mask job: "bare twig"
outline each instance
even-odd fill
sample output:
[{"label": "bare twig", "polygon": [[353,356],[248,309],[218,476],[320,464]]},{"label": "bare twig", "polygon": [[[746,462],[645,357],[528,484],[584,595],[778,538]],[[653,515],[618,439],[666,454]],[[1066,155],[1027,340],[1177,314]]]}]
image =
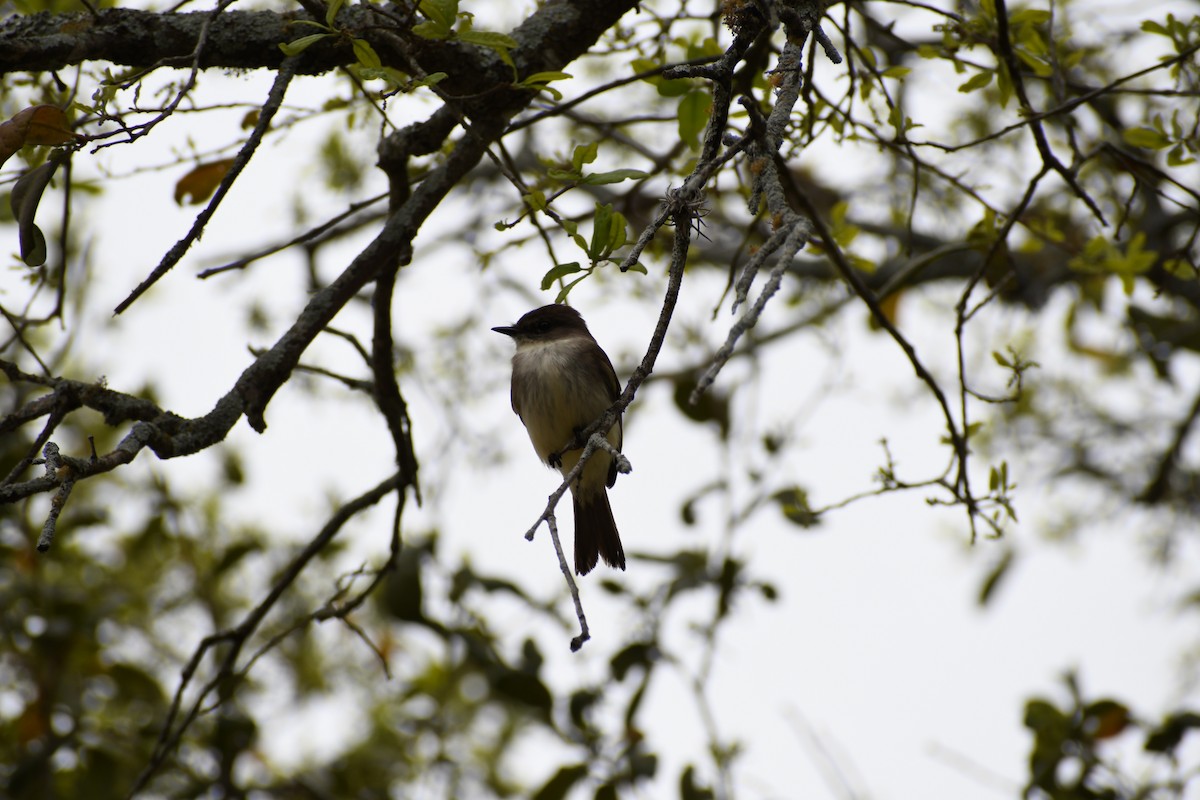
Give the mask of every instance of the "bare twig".
[{"label": "bare twig", "polygon": [[[244,647],[283,594],[290,588],[312,559],[325,549],[347,522],[391,493],[397,493],[399,505],[403,505],[403,492],[397,492],[405,483],[405,477],[398,472],[365,493],[341,506],[303,550],[289,563],[266,596],[235,627],[206,636],[199,644],[184,668],[167,716],[163,723],[151,757],[129,791],[129,798],[137,796],[178,747],[183,736],[196,719],[211,708],[207,703],[214,694],[236,675],[238,659]],[[199,690],[192,702],[184,709],[184,697],[207,653],[220,645],[227,647],[215,674]]]},{"label": "bare twig", "polygon": [[257,149],[270,125],[271,121],[281,105],[287,88],[295,74],[299,57],[287,57],[281,64],[271,89],[253,130],[244,145],[239,151],[209,202],[197,217],[188,233],[173,246],[154,269],[114,310],[114,315],[119,315],[177,264],[194,242],[199,238],[208,222]]}]

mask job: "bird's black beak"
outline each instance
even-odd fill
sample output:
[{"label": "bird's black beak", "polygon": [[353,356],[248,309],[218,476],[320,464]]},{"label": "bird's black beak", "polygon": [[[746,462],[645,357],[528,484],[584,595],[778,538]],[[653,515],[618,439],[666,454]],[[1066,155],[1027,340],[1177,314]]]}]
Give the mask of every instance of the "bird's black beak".
[{"label": "bird's black beak", "polygon": [[494,331],[511,337],[516,334],[516,330],[515,326],[500,326],[491,328]]}]

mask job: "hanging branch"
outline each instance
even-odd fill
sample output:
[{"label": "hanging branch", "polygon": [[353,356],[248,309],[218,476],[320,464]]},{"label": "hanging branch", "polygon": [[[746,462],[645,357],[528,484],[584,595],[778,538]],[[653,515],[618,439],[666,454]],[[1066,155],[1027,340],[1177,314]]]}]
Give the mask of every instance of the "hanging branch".
[{"label": "hanging branch", "polygon": [[[259,628],[265,618],[285,592],[292,586],[309,563],[326,548],[347,522],[391,493],[397,493],[399,507],[404,505],[404,493],[405,477],[398,472],[358,497],[344,504],[326,523],[303,550],[289,563],[264,599],[248,613],[237,626],[206,636],[199,644],[184,668],[168,713],[160,729],[159,737],[149,760],[129,791],[129,798],[136,797],[177,748],[184,734],[198,718],[209,710],[208,699],[218,692],[227,693],[232,689],[227,683],[237,676],[238,660],[249,639]],[[184,712],[184,697],[206,655],[220,644],[227,647],[215,673],[202,687]]]},{"label": "hanging branch", "polygon": [[119,315],[179,262],[194,242],[199,238],[208,222],[257,149],[283,101],[287,88],[295,74],[299,57],[288,57],[280,66],[271,89],[253,130],[243,146],[235,157],[209,202],[197,217],[188,233],[173,246],[154,269],[114,310],[114,315]]}]

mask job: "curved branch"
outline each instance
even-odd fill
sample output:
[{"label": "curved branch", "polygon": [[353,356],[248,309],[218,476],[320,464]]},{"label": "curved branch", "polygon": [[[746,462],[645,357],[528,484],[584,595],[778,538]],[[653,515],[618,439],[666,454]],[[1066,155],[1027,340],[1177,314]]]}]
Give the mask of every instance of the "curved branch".
[{"label": "curved branch", "polygon": [[207,205],[198,215],[188,233],[173,246],[154,269],[114,310],[114,315],[119,315],[182,259],[189,248],[201,235],[206,225],[257,149],[282,103],[287,88],[295,74],[296,59],[288,58],[281,66],[252,132],[236,156]]},{"label": "curved branch", "polygon": [[[136,796],[178,746],[183,735],[191,725],[206,709],[208,698],[219,689],[227,689],[226,683],[234,678],[238,659],[250,636],[256,632],[267,615],[312,559],[322,552],[348,521],[361,512],[373,506],[394,491],[402,508],[404,502],[403,493],[395,491],[404,486],[406,478],[398,472],[365,493],[341,506],[303,550],[289,563],[264,599],[235,627],[209,635],[200,642],[186,666],[149,762],[135,781],[129,796]],[[182,717],[183,696],[205,656],[211,649],[222,644],[229,644],[217,672],[202,688]],[[395,559],[390,559],[383,569],[389,569]]]}]

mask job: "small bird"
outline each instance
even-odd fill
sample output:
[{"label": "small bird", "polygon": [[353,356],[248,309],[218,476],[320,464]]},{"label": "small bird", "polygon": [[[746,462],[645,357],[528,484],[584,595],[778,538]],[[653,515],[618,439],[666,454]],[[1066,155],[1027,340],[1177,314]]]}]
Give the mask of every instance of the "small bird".
[{"label": "small bird", "polygon": [[[579,461],[582,449],[561,452],[578,433],[600,417],[620,395],[620,385],[609,358],[590,333],[578,311],[565,305],[548,305],[528,312],[513,325],[491,328],[512,338],[517,346],[512,361],[511,405],[525,426],[539,458],[567,475]],[[611,567],[625,570],[625,557],[606,491],[616,480],[617,464],[609,452],[597,449],[571,487],[575,522],[575,572],[584,576],[595,567],[600,557]],[[620,417],[607,434],[608,441],[619,450],[622,445],[622,425]]]}]

